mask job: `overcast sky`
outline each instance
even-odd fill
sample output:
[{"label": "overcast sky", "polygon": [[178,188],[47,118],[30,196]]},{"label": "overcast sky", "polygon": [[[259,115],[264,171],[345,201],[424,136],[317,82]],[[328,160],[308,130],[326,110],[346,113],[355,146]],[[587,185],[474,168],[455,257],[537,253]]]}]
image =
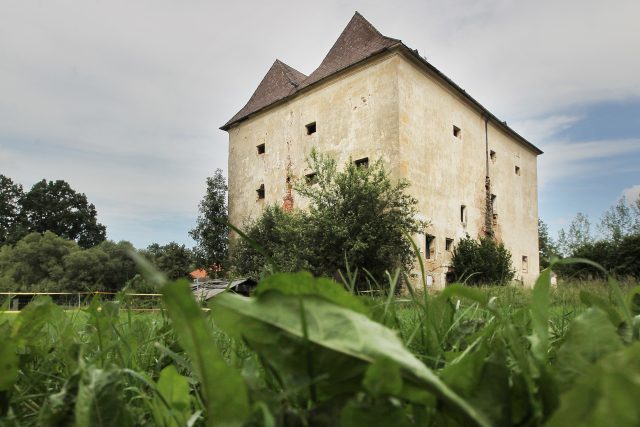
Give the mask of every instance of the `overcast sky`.
[{"label": "overcast sky", "polygon": [[387,36],[398,38],[419,52],[504,121],[546,152],[539,159],[540,215],[554,231],[568,224],[577,211],[588,213],[593,222],[623,194],[637,198],[640,188],[640,4],[637,0],[581,1],[504,0],[414,1],[206,1],[0,0],[0,172],[29,188],[39,179],[64,179],[95,204],[110,239],[130,241],[139,247],[172,241],[193,245],[186,232],[194,226],[198,203],[204,194],[206,177],[227,166],[227,134],[217,129],[243,106],[276,57],[306,74],[315,69],[356,10]]}]

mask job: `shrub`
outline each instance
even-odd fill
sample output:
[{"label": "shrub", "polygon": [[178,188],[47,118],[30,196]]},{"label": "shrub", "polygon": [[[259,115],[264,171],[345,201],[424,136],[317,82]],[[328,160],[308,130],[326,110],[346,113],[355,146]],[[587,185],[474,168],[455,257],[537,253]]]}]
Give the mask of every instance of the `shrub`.
[{"label": "shrub", "polygon": [[[314,184],[299,179],[295,185],[296,192],[310,202],[308,211],[295,210],[287,213],[276,207],[266,208],[260,218],[246,225],[246,234],[263,247],[281,271],[295,271],[306,268],[314,274],[337,278],[339,271],[345,271],[347,261],[352,269],[366,270],[377,283],[386,283],[385,271],[391,272],[398,268],[410,269],[414,259],[411,245],[404,233],[417,233],[423,230],[426,224],[416,219],[416,199],[404,193],[409,184],[405,179],[394,183],[387,174],[380,159],[367,167],[357,166],[349,160],[342,171],[338,171],[334,160],[312,152],[308,161],[310,169],[315,172]],[[235,247],[232,259],[236,272],[255,276],[265,268],[266,260],[246,242],[240,241]],[[365,274],[361,274],[358,286],[366,286]]]},{"label": "shrub", "polygon": [[512,267],[511,258],[511,254],[507,248],[502,244],[489,237],[483,237],[478,241],[472,239],[468,234],[465,238],[460,240],[453,252],[452,264],[455,272],[456,280],[474,285],[487,284],[500,285],[504,285],[508,283],[513,279],[515,272]]}]

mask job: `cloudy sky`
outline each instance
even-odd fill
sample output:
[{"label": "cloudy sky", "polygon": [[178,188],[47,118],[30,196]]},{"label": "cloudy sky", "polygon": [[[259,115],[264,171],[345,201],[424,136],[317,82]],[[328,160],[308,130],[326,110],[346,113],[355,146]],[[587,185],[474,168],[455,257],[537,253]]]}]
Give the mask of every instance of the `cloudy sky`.
[{"label": "cloudy sky", "polygon": [[539,160],[540,215],[554,231],[567,225],[578,210],[588,214],[593,222],[623,194],[637,198],[640,191],[640,25],[640,4],[637,0],[579,1],[516,0],[396,1],[259,1],[75,0],[0,0],[0,172],[28,188],[40,179],[63,179],[94,202],[110,239],[131,241],[137,246],[174,241],[191,245],[187,232],[194,226],[198,203],[205,191],[205,179],[217,168],[226,169],[228,134],[217,129],[243,106],[276,57],[308,75],[316,68],[356,9],[386,35],[400,39],[419,52],[503,120],[546,152]]}]

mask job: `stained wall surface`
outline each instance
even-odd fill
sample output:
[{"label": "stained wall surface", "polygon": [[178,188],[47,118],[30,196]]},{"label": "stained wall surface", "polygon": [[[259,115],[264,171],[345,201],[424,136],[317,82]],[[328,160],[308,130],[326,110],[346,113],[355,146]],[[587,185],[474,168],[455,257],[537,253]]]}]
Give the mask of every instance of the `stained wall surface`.
[{"label": "stained wall surface", "polygon": [[[401,52],[392,51],[382,57],[367,62],[297,95],[286,101],[229,128],[229,214],[231,223],[242,224],[245,219],[257,216],[266,204],[281,204],[287,192],[287,176],[298,178],[310,173],[305,160],[312,148],[333,156],[340,166],[347,161],[367,157],[372,161],[381,157],[393,179],[407,178],[411,183],[408,191],[418,199],[420,216],[432,223],[426,233],[435,237],[427,253],[425,235],[415,236],[421,247],[432,286],[442,288],[450,264],[453,245],[467,234],[477,239],[484,231],[486,207],[485,179],[488,167],[492,194],[496,194],[494,214],[496,235],[512,253],[517,279],[531,286],[538,272],[536,153],[489,121],[485,130],[485,117],[456,92]],[[294,206],[305,208],[305,201],[294,193]],[[305,125],[316,122],[316,132],[308,136]],[[263,183],[266,198],[258,200],[256,191]],[[495,161],[487,160],[487,138],[489,150],[496,151]],[[265,154],[259,154],[256,147],[265,143]],[[523,271],[523,256],[527,257],[527,269]],[[447,250],[446,239],[451,239],[451,247]],[[460,206],[465,206],[463,218]],[[454,136],[454,125],[459,134]]]},{"label": "stained wall surface", "polygon": [[[393,170],[393,158],[397,156],[398,142],[398,103],[397,78],[398,56],[393,56],[370,62],[347,74],[341,75],[286,102],[232,127],[229,131],[229,215],[231,223],[242,224],[245,219],[257,217],[264,205],[276,203],[281,204],[287,192],[287,176],[299,179],[312,172],[307,166],[306,160],[312,148],[334,157],[339,165],[343,165],[350,157],[354,160],[366,157],[370,159],[382,158],[388,170]],[[256,191],[262,183],[265,189],[265,199],[258,200]],[[294,194],[294,207],[304,207],[306,202]],[[316,122],[316,132],[308,136],[306,125]],[[265,154],[259,154],[256,147],[265,143]]]}]

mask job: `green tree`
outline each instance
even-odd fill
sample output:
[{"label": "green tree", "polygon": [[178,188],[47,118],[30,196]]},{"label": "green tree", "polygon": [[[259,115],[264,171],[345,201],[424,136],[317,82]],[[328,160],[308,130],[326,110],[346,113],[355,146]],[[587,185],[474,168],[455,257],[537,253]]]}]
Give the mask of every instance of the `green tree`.
[{"label": "green tree", "polygon": [[[308,161],[309,166],[315,173],[313,183],[303,179],[295,181],[296,193],[308,201],[308,210],[285,213],[278,208],[265,209],[263,216],[246,226],[247,234],[266,250],[280,269],[290,271],[305,268],[317,275],[337,277],[340,270],[345,271],[347,261],[350,267],[368,271],[378,283],[386,283],[385,272],[399,268],[410,269],[414,260],[411,244],[404,234],[420,233],[427,224],[416,219],[416,199],[406,194],[408,182],[403,180],[395,183],[388,176],[380,160],[366,167],[357,166],[349,160],[342,171],[338,171],[334,160],[312,151]],[[234,265],[239,274],[255,274],[255,269],[265,265],[267,261],[246,242],[241,240],[234,247]]]},{"label": "green tree", "polygon": [[[266,206],[261,215],[255,220],[246,222],[243,227],[248,237],[267,253],[277,267],[279,271],[292,272],[303,270],[314,270],[308,261],[312,258],[313,247],[307,244],[308,237],[306,231],[311,219],[306,212],[298,210],[286,212],[279,206]],[[262,254],[255,250],[253,246],[243,239],[237,239],[231,244],[230,261],[237,273],[251,277],[260,278],[269,268],[268,262]]]},{"label": "green tree", "polygon": [[540,268],[545,268],[549,266],[549,261],[553,256],[557,256],[558,250],[555,243],[551,237],[550,237],[547,224],[540,219],[539,218],[538,223],[539,256],[540,264]]},{"label": "green tree", "polygon": [[635,211],[634,206],[629,204],[624,196],[617,201],[617,203],[609,208],[603,215],[599,225],[599,229],[605,240],[610,240],[618,243],[623,238],[632,234],[636,231],[636,226],[638,222],[638,218],[634,218]]},{"label": "green tree", "polygon": [[13,243],[20,239],[15,236],[22,234],[21,230],[21,216],[20,201],[24,194],[23,190],[21,185],[15,183],[9,178],[4,175],[0,174],[0,245],[6,243]]},{"label": "green tree", "polygon": [[507,248],[501,243],[497,242],[491,237],[483,237],[478,241],[472,239],[468,234],[463,240],[462,238],[454,248],[452,260],[452,265],[454,269],[457,280],[468,284],[477,285],[483,284],[500,285],[508,284],[513,278],[515,274],[511,261],[511,254]]},{"label": "green tree", "polygon": [[558,234],[558,249],[562,256],[573,256],[572,254],[580,247],[593,242],[593,238],[591,234],[589,217],[582,213],[578,213],[573,219],[567,232],[562,228]]},{"label": "green tree", "polygon": [[196,227],[189,232],[190,236],[197,242],[193,251],[197,267],[208,269],[212,273],[213,267],[223,265],[227,257],[229,229],[226,223],[228,218],[227,203],[227,185],[221,170],[217,169],[212,177],[207,177],[207,188],[205,196],[199,205],[199,214],[197,220]]},{"label": "green tree", "polygon": [[85,195],[75,192],[64,180],[50,181],[42,180],[34,185],[20,200],[21,209],[28,231],[42,233],[49,231],[61,237],[77,241],[79,247],[88,248],[94,246],[105,240],[106,230],[104,226],[97,222],[97,212],[93,204],[89,204]]},{"label": "green tree", "polygon": [[175,242],[170,243],[162,246],[156,243],[149,245],[143,254],[147,256],[153,264],[171,280],[175,280],[179,278],[188,278],[189,274],[193,267],[193,259],[192,252],[186,247]]},{"label": "green tree", "polygon": [[27,235],[13,246],[5,245],[0,251],[0,287],[6,290],[39,291],[56,291],[61,290],[61,282],[65,278],[64,261],[65,257],[80,250],[75,242],[60,237],[50,232],[32,233]]}]

